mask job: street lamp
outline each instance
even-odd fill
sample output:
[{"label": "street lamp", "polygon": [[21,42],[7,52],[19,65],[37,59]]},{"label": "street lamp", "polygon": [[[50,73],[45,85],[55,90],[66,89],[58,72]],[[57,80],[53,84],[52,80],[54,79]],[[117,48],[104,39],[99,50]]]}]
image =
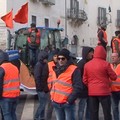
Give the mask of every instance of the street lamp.
[{"label": "street lamp", "polygon": [[67,0],[65,0],[65,38],[67,35]]},{"label": "street lamp", "polygon": [[105,13],[107,14],[105,15],[109,17],[109,20],[107,17],[107,21],[108,23],[106,24],[112,23],[111,14],[110,15],[111,9],[110,5],[108,8],[109,13]]}]

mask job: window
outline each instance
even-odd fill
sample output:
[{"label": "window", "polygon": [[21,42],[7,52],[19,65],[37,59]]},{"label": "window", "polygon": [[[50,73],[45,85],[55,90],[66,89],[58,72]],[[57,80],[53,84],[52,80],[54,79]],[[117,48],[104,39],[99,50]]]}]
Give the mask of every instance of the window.
[{"label": "window", "polygon": [[78,17],[79,9],[79,1],[77,0],[71,0],[70,3],[70,12],[71,16]]},{"label": "window", "polygon": [[99,7],[98,10],[98,25],[101,25],[102,23],[106,24],[107,19],[106,14],[106,8]]},{"label": "window", "polygon": [[33,16],[32,14],[32,23],[35,23],[36,25],[36,16]]},{"label": "window", "polygon": [[45,27],[49,27],[49,19],[45,18],[44,20],[45,24]]},{"label": "window", "polygon": [[120,27],[120,10],[117,10],[117,27]]}]

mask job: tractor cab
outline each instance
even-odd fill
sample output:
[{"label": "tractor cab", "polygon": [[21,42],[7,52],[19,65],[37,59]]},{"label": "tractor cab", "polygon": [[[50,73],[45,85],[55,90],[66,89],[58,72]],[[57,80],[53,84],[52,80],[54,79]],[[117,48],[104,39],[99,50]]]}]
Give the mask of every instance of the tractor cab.
[{"label": "tractor cab", "polygon": [[[39,50],[44,50],[46,49],[51,50],[53,48],[59,48],[59,50],[62,46],[61,37],[61,31],[63,31],[63,28],[49,28],[41,27],[37,27],[40,31],[41,35],[40,39],[40,43]],[[28,49],[27,40],[27,35],[23,34],[25,33],[23,32],[29,28],[22,28],[15,32],[16,33],[15,42],[14,49],[17,49],[18,50],[20,54],[20,58],[24,63],[28,65],[29,59]]]}]

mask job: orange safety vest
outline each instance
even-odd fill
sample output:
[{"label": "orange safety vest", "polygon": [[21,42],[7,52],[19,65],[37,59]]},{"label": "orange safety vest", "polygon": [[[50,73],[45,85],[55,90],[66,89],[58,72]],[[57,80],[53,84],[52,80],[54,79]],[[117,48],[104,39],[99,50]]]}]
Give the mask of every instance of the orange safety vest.
[{"label": "orange safety vest", "polygon": [[55,65],[54,61],[50,61],[52,62],[48,62],[48,66],[49,72],[48,80],[47,81],[49,90],[51,90],[52,85],[53,81],[52,76],[54,71],[53,70],[53,66],[55,66]]},{"label": "orange safety vest", "polygon": [[[35,44],[38,45],[40,44],[40,32],[39,28],[37,34],[36,32],[36,37]],[[29,44],[33,44],[30,37],[28,37],[27,40]],[[31,34],[32,30],[30,27],[28,30]]]},{"label": "orange safety vest", "polygon": [[[97,33],[100,34],[98,33],[102,31],[103,33],[104,39],[106,43],[108,43],[107,39],[107,35],[106,31],[102,30],[101,30]],[[101,44],[101,40],[100,42],[99,37],[98,38],[98,44]]]},{"label": "orange safety vest", "polygon": [[112,40],[113,52],[117,52],[115,48],[114,40],[115,41],[117,41],[119,46],[119,50],[120,48],[120,39],[118,38],[114,38],[113,42]]},{"label": "orange safety vest", "polygon": [[3,84],[3,92],[2,97],[14,98],[19,96],[20,94],[20,85],[19,76],[19,72],[17,68],[17,67],[10,63],[4,63],[0,66],[4,69],[5,72]]},{"label": "orange safety vest", "polygon": [[115,69],[113,66],[113,64],[111,64],[111,68],[114,70],[117,75],[117,79],[114,81],[112,81],[111,86],[111,91],[120,91],[120,65],[119,63]]},{"label": "orange safety vest", "polygon": [[76,66],[74,65],[70,65],[65,72],[61,73],[57,78],[55,72],[53,72],[53,77],[54,79],[51,91],[50,90],[51,100],[52,100],[58,103],[66,103],[69,95],[71,94],[73,90],[72,83],[72,78],[71,80],[72,76],[72,75],[74,71],[76,68]]}]

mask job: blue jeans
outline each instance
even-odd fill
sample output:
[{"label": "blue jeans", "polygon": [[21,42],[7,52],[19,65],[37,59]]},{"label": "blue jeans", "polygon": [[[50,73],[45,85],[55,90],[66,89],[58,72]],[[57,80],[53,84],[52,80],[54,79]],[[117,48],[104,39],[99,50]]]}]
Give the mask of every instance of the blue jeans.
[{"label": "blue jeans", "polygon": [[1,120],[5,120],[4,119],[3,113],[1,108],[0,107],[1,115]]},{"label": "blue jeans", "polygon": [[47,100],[48,94],[44,92],[37,92],[38,94],[39,105],[37,111],[36,111],[34,119],[36,120],[43,119],[41,120],[45,119],[45,108]]},{"label": "blue jeans", "polygon": [[65,103],[66,104],[61,104],[54,102],[52,102],[53,106],[55,110],[56,120],[75,120],[75,104],[71,104]]},{"label": "blue jeans", "polygon": [[52,101],[50,99],[50,94],[49,92],[47,104],[46,116],[46,120],[52,120],[53,108]]},{"label": "blue jeans", "polygon": [[83,120],[84,119],[84,115],[85,105],[86,107],[86,111],[85,116],[86,120],[90,120],[90,116],[88,102],[88,98],[81,98],[79,99],[79,103],[78,116],[78,120]]},{"label": "blue jeans", "polygon": [[120,96],[120,92],[113,92],[112,94],[112,98],[111,96],[112,100],[111,98],[112,104],[113,114],[114,120],[120,120],[119,107]]},{"label": "blue jeans", "polygon": [[36,64],[38,56],[39,51],[40,50],[36,48],[36,49],[29,48],[29,65],[32,67],[34,67],[35,63]]},{"label": "blue jeans", "polygon": [[15,114],[16,110],[16,109],[18,102],[19,98],[18,97],[16,98],[4,98],[0,99],[0,107],[1,107],[4,119],[5,120],[17,120],[16,113]]}]

